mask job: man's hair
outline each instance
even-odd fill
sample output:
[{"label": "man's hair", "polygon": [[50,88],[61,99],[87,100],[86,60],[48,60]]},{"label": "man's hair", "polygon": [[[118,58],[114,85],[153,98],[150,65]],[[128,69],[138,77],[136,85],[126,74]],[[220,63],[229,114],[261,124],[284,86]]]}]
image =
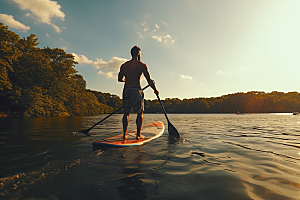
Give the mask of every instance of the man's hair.
[{"label": "man's hair", "polygon": [[135,46],[131,49],[131,54],[132,56],[136,56],[141,49],[139,47]]}]

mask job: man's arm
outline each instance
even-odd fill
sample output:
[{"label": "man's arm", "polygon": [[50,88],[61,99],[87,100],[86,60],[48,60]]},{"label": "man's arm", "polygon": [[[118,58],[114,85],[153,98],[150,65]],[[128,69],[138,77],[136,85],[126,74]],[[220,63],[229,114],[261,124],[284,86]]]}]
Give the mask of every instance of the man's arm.
[{"label": "man's arm", "polygon": [[118,81],[121,82],[126,82],[123,71],[123,70],[122,66],[123,68],[123,64],[120,68],[120,72],[118,74]]},{"label": "man's arm", "polygon": [[154,82],[150,77],[150,75],[148,69],[146,65],[144,65],[145,67],[143,73],[147,81],[150,86],[154,91],[155,94],[158,94],[159,92],[156,87]]}]

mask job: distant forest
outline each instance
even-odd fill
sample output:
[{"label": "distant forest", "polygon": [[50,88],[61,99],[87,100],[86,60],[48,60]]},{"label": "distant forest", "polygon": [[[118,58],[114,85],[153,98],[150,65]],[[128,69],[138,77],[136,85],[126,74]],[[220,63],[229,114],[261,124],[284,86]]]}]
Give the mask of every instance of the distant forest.
[{"label": "distant forest", "polygon": [[[76,63],[72,54],[67,54],[63,49],[46,47],[42,49],[38,47],[38,38],[33,34],[25,38],[21,39],[19,35],[10,30],[4,24],[0,23],[0,116],[64,116],[87,115],[96,115],[111,112],[122,106],[122,99],[116,95],[86,89],[86,82],[81,75],[76,72],[75,65]],[[300,111],[300,94],[297,92],[284,93],[275,91],[270,93],[258,91],[251,91],[253,92],[231,94],[213,98],[202,98],[186,99],[168,98],[162,101],[168,113],[234,113],[238,110],[243,113],[288,112]],[[156,113],[163,112],[157,100],[145,100],[145,113]]]},{"label": "distant forest", "polygon": [[[176,98],[163,100],[163,103],[168,113],[235,113],[238,109],[242,113],[291,113],[296,111],[300,111],[300,93],[296,92],[291,92],[287,93],[279,92],[274,91],[270,93],[268,93],[257,91],[253,91],[245,93],[240,92],[234,94],[224,95],[220,97],[206,98],[201,98],[185,99],[181,100]],[[161,109],[158,102],[155,100],[147,100],[145,103],[145,111],[150,113],[161,112]]]}]

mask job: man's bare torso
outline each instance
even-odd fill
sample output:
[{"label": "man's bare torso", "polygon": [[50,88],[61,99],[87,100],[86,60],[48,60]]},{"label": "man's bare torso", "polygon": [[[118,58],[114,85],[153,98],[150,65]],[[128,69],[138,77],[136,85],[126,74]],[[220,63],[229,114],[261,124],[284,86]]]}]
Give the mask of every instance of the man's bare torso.
[{"label": "man's bare torso", "polygon": [[121,66],[121,75],[125,76],[126,81],[124,87],[140,87],[140,82],[141,74],[145,72],[145,69],[147,72],[147,68],[146,65],[138,60],[132,60],[128,61]]}]

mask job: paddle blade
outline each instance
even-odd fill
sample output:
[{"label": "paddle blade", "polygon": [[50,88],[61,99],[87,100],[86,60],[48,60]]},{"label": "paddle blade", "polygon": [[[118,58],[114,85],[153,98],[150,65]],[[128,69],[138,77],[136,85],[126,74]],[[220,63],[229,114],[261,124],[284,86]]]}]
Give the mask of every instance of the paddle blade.
[{"label": "paddle blade", "polygon": [[168,128],[169,136],[175,138],[180,138],[180,136],[176,128],[170,123],[168,123]]},{"label": "paddle blade", "polygon": [[90,136],[90,134],[88,132],[92,129],[88,129],[80,131],[77,133],[82,133],[86,135],[86,136]]}]

